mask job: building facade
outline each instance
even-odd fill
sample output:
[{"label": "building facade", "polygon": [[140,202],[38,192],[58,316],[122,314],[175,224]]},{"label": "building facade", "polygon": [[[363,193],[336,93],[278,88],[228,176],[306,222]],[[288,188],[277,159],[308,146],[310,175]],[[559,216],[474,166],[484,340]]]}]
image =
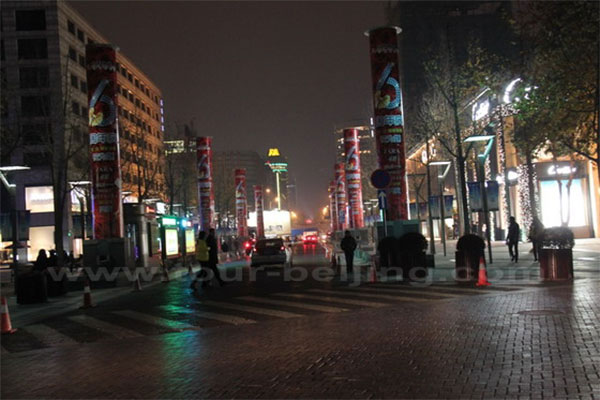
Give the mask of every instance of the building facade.
[{"label": "building facade", "polygon": [[[2,46],[2,165],[24,165],[32,168],[28,171],[11,174],[8,178],[16,185],[16,209],[30,211],[28,251],[23,251],[20,257],[34,258],[40,248],[49,249],[54,248],[54,197],[53,182],[59,169],[66,174],[64,189],[58,190],[65,195],[63,227],[63,244],[68,251],[81,252],[81,229],[74,226],[73,216],[79,216],[81,205],[86,209],[90,200],[84,183],[89,181],[88,138],[88,100],[85,58],[85,46],[89,43],[107,43],[106,39],[79,14],[64,1],[4,1],[1,8]],[[118,65],[118,98],[123,192],[137,201],[149,197],[164,197],[164,157],[163,153],[164,117],[161,91],[136,65],[119,52],[117,57]],[[3,212],[9,212],[3,205]]]}]

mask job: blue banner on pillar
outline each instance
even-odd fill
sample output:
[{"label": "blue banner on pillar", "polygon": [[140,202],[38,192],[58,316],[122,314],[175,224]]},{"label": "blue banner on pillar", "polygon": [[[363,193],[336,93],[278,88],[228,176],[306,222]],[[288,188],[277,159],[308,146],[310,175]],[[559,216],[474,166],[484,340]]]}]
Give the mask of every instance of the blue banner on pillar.
[{"label": "blue banner on pillar", "polygon": [[453,203],[454,199],[453,200],[453,195],[444,195],[444,213],[446,218],[452,218],[452,217],[454,213],[453,207]]},{"label": "blue banner on pillar", "polygon": [[440,206],[439,201],[440,203],[440,197],[438,196],[430,196],[429,199],[429,205],[432,219],[439,219],[440,217]]},{"label": "blue banner on pillar", "polygon": [[487,199],[488,211],[499,211],[499,186],[497,181],[486,181],[486,193]]},{"label": "blue banner on pillar", "polygon": [[481,182],[467,182],[469,195],[469,203],[471,211],[483,211],[482,191],[481,188],[482,187]]}]

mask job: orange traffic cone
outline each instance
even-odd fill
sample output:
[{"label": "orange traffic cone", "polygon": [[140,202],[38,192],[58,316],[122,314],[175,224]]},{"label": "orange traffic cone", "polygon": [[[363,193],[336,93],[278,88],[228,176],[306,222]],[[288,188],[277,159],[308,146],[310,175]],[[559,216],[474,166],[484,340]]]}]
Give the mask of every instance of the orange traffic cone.
[{"label": "orange traffic cone", "polygon": [[91,308],[96,306],[92,303],[91,292],[90,283],[88,278],[86,278],[84,286],[83,303],[83,305],[79,308],[84,309]]},{"label": "orange traffic cone", "polygon": [[484,257],[480,257],[479,270],[479,278],[477,283],[476,286],[490,286],[491,284],[487,279],[487,274],[486,270]]},{"label": "orange traffic cone", "polygon": [[10,334],[16,332],[16,329],[13,329],[12,326],[8,309],[7,301],[5,296],[1,296],[1,334]]},{"label": "orange traffic cone", "polygon": [[373,261],[370,266],[370,276],[369,283],[376,283],[378,280],[378,278],[375,264]]}]

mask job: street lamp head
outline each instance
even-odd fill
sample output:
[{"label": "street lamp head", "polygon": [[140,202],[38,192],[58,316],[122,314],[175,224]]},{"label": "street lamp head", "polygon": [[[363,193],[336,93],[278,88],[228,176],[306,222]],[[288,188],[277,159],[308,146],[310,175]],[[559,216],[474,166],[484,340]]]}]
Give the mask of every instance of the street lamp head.
[{"label": "street lamp head", "polygon": [[462,141],[466,143],[469,142],[488,141],[495,138],[495,136],[493,135],[475,135],[467,137]]},{"label": "street lamp head", "polygon": [[83,186],[90,185],[93,183],[90,181],[70,181],[69,184],[71,184],[73,186]]},{"label": "street lamp head", "polygon": [[0,172],[10,172],[17,171],[30,170],[31,168],[27,166],[1,166],[0,168]]}]

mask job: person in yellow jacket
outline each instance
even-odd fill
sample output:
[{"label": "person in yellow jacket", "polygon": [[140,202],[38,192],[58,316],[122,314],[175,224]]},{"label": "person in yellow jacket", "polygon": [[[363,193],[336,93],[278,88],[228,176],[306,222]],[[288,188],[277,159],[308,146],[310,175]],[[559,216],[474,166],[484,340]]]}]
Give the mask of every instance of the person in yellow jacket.
[{"label": "person in yellow jacket", "polygon": [[209,253],[209,248],[206,241],[206,232],[201,231],[198,236],[196,243],[196,247],[195,251],[196,259],[200,264],[201,268],[193,280],[191,284],[191,289],[196,290],[197,280],[202,279],[202,286],[205,287],[208,283],[205,278],[206,278],[206,269],[208,269]]}]

